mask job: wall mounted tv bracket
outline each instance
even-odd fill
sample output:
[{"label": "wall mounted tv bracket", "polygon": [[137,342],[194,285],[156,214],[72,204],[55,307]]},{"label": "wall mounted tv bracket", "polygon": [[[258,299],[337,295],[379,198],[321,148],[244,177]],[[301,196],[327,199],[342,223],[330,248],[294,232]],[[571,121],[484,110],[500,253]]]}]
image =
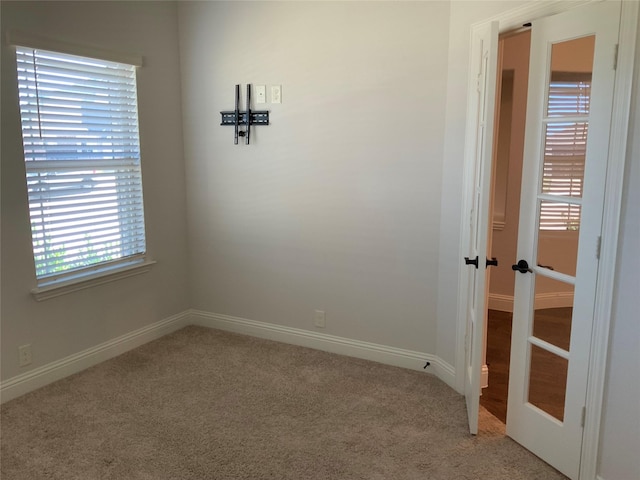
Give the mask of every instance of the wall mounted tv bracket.
[{"label": "wall mounted tv bracket", "polygon": [[[246,111],[239,111],[240,91],[240,84],[235,85],[235,111],[224,111],[220,112],[222,117],[221,121],[221,125],[234,125],[234,144],[238,145],[238,137],[246,137],[245,144],[250,145],[250,131],[251,125],[269,125],[269,111],[251,111],[251,85],[247,83],[246,106]],[[240,131],[239,126],[246,126],[245,131]]]}]

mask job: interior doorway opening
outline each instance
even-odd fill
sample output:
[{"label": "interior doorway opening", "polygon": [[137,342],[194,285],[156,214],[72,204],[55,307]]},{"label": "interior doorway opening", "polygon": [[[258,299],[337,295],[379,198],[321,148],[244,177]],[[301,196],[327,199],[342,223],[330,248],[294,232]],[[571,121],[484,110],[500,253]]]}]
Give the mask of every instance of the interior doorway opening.
[{"label": "interior doorway opening", "polygon": [[[486,329],[485,355],[488,377],[480,403],[505,424],[507,415],[511,335],[513,322],[515,275],[509,265],[515,262],[518,239],[521,190],[529,180],[522,175],[531,37],[530,30],[501,36],[499,50],[490,210],[489,214],[488,257],[504,259],[501,263],[487,274]],[[548,115],[555,118],[589,114],[595,36],[586,36],[553,45],[549,86]],[[563,122],[551,123],[545,134],[544,163],[542,169],[542,188],[555,197],[573,198],[582,196],[586,154],[587,122]],[[581,214],[581,205],[543,199],[539,206],[539,225],[537,251],[538,267],[576,277]],[[575,288],[573,284],[540,276],[535,284],[532,335],[569,352]],[[564,415],[568,360],[535,347],[531,353],[530,379],[528,393],[530,403],[562,422]]]},{"label": "interior doorway opening", "polygon": [[481,405],[502,422],[506,423],[514,286],[514,272],[509,268],[516,254],[521,185],[529,70],[530,30],[513,32],[500,35],[499,45],[494,142],[491,189],[490,227],[488,250],[490,258],[498,258],[498,266],[488,270],[487,281],[486,344],[485,348],[488,377],[480,399]]},{"label": "interior doorway opening", "polygon": [[[503,267],[515,266],[514,308],[506,434],[572,478],[592,478],[596,477],[606,372],[609,320],[613,303],[618,231],[620,223],[620,194],[623,182],[637,17],[639,6],[633,2],[589,2],[585,0],[576,3],[552,2],[511,11],[495,19],[472,26],[465,162],[461,256],[460,276],[461,300],[459,304],[456,361],[456,383],[465,394],[471,434],[477,433],[481,385],[484,379],[486,335],[484,312],[488,306],[487,267],[495,262],[478,261],[483,254],[491,255],[487,237],[491,230],[489,209],[494,126],[492,119],[495,110],[499,33],[519,28],[526,22],[533,23],[531,46],[526,138],[523,171],[530,181],[522,183],[517,259],[500,259]],[[553,64],[556,44],[567,43],[586,36],[597,36],[592,74],[593,98],[589,92],[589,109],[576,115],[550,112],[549,80],[554,80],[557,71]],[[584,178],[586,197],[575,197],[566,193],[555,196],[547,190],[542,169],[556,160],[547,156],[548,133],[581,123],[589,125],[589,157],[597,160],[588,163]],[[550,270],[538,250],[544,218],[540,207],[544,202],[578,206],[580,210],[580,254],[576,274]],[[536,328],[538,277],[575,285],[570,348],[571,352],[548,341]],[[539,368],[539,348],[567,360],[572,359],[565,385],[566,402],[562,420],[546,410],[530,393],[540,375],[549,377],[549,368]],[[505,301],[493,293],[492,301]]]}]

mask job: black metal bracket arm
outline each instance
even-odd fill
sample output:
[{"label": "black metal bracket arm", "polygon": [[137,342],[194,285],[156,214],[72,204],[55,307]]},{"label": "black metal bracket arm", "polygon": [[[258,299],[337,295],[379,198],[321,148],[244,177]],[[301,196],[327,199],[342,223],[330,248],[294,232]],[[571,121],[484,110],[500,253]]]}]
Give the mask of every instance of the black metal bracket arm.
[{"label": "black metal bracket arm", "polygon": [[[245,112],[239,110],[240,85],[235,85],[235,110],[231,111],[221,111],[221,125],[234,125],[234,144],[238,145],[238,137],[246,137],[246,145],[250,144],[250,135],[251,125],[269,125],[269,111],[252,111],[250,106],[251,104],[251,85],[247,83],[246,108]],[[244,131],[239,130],[240,125],[246,127]]]},{"label": "black metal bracket arm", "polygon": [[[251,125],[269,125],[269,111],[251,111],[250,113]],[[224,111],[220,112],[222,117],[221,125],[235,125],[235,111]],[[246,111],[239,111],[239,125],[246,125]]]}]

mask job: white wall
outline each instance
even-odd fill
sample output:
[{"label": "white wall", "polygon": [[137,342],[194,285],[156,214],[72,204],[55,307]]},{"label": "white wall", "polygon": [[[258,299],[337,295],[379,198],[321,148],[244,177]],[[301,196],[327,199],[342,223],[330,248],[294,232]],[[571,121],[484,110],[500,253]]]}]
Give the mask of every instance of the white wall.
[{"label": "white wall", "polygon": [[640,392],[640,315],[640,257],[638,253],[640,244],[640,35],[636,47],[635,75],[626,170],[623,194],[623,217],[620,234],[619,255],[617,266],[615,304],[612,322],[605,394],[605,409],[602,427],[599,474],[603,480],[623,480],[640,478]]},{"label": "white wall", "polygon": [[[327,316],[325,333],[432,354],[436,349],[436,319],[441,182],[444,127],[449,4],[436,2],[186,2],[180,4],[180,32],[189,215],[189,247],[193,308],[313,331],[313,310],[325,310]],[[220,111],[233,109],[234,84],[244,84],[282,84],[282,105],[267,104],[272,125],[255,127],[251,145],[233,145],[233,128],[220,126]]]},{"label": "white wall", "polygon": [[[16,376],[168,317],[188,308],[184,168],[181,126],[180,86],[176,13],[176,4],[160,2],[83,2],[57,3],[7,2],[1,4],[2,33],[9,29],[20,29],[79,44],[87,44],[116,51],[144,55],[145,66],[138,71],[139,114],[148,253],[158,262],[148,273],[37,303],[29,292],[36,284],[33,264],[15,71],[15,56],[11,47],[2,45],[1,125],[2,133],[1,195],[2,269],[1,313],[2,381]],[[18,368],[18,345],[32,344],[33,362],[29,367]]]}]

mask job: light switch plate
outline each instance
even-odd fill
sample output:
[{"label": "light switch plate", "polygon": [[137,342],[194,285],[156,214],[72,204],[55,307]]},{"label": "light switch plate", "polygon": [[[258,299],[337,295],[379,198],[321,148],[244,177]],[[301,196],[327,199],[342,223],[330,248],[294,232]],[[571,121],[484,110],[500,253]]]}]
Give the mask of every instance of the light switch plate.
[{"label": "light switch plate", "polygon": [[315,310],[314,315],[314,325],[319,328],[325,328],[326,324],[326,318],[325,311],[319,310]]},{"label": "light switch plate", "polygon": [[281,85],[272,85],[271,88],[271,103],[277,104],[281,104],[282,90]]}]

